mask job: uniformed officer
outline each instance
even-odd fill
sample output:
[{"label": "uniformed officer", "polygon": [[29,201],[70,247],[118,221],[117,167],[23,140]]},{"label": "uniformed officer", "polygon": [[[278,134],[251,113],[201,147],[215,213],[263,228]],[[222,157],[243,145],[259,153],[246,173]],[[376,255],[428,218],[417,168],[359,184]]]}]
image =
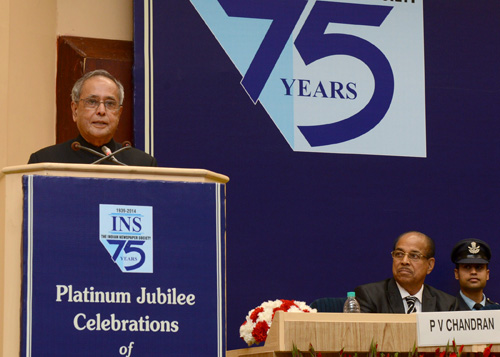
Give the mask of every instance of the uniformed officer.
[{"label": "uniformed officer", "polygon": [[483,291],[489,278],[489,270],[488,265],[491,258],[491,251],[489,245],[484,241],[477,239],[465,239],[458,242],[453,249],[451,255],[451,260],[457,266],[454,270],[456,280],[458,280],[460,285],[460,291],[457,297],[459,304],[459,310],[465,311],[468,310],[477,310],[482,309],[485,305],[497,304],[486,297]]}]

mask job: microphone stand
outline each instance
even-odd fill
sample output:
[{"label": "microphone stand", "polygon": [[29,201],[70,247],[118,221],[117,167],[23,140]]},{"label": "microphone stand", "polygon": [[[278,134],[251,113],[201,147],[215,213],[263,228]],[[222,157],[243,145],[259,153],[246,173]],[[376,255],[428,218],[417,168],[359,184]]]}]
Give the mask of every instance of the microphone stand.
[{"label": "microphone stand", "polygon": [[110,160],[108,161],[114,162],[120,165],[125,166],[129,166],[125,164],[116,159],[115,155],[120,152],[131,148],[131,146],[123,146],[123,147],[113,152],[108,155],[104,155],[99,153],[102,157],[91,164],[97,164],[105,160]]},{"label": "microphone stand", "polygon": [[[100,157],[101,158],[91,163],[92,164],[98,164],[103,161],[106,160],[116,163],[120,165],[127,166],[127,165],[121,162],[114,157],[114,155],[122,151],[127,150],[131,148],[132,147],[128,145],[124,146],[118,150],[117,150],[109,155],[106,155],[96,151],[92,149],[81,145],[78,141],[74,141],[71,146],[74,151],[79,151],[77,150],[82,149],[95,155]],[[116,160],[112,160],[113,157]]]}]

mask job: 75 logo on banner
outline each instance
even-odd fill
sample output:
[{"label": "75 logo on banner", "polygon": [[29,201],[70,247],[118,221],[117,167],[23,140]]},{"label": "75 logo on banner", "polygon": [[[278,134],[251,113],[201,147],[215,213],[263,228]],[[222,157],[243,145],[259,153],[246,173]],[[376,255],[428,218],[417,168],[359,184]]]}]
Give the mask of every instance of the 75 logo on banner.
[{"label": "75 logo on banner", "polygon": [[260,102],[288,142],[295,151],[357,153],[425,157],[425,82],[423,44],[423,0],[398,3],[382,0],[190,0],[242,75],[242,85],[254,103]]},{"label": "75 logo on banner", "polygon": [[100,207],[100,240],[103,245],[111,256],[113,260],[122,272],[131,273],[153,273],[153,246],[152,223],[152,206],[146,206],[114,205],[101,204]]}]

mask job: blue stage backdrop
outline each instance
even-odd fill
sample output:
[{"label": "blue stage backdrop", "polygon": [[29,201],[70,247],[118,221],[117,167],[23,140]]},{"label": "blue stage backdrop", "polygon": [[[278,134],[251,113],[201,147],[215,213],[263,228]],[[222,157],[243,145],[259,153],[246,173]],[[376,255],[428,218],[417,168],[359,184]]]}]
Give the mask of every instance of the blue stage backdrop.
[{"label": "blue stage backdrop", "polygon": [[249,310],[266,300],[282,298],[308,301],[327,296],[343,296],[360,284],[385,279],[391,275],[391,250],[394,239],[404,231],[419,230],[436,239],[436,268],[425,281],[454,295],[458,290],[449,253],[459,239],[474,237],[488,241],[492,247],[491,278],[485,293],[494,300],[500,300],[500,286],[497,274],[500,269],[499,185],[500,179],[500,125],[497,105],[500,94],[500,73],[499,64],[500,2],[469,0],[347,0],[339,1],[135,0],[135,93],[136,143],[155,155],[161,166],[205,168],[228,175],[227,204],[228,239],[227,248],[227,330],[229,350],[246,346],[239,338],[239,327]]},{"label": "blue stage backdrop", "polygon": [[224,194],[223,185],[212,183],[192,183],[157,181],[34,176],[25,176],[23,317],[22,356],[180,356],[191,354],[208,357],[225,355],[224,314]]}]

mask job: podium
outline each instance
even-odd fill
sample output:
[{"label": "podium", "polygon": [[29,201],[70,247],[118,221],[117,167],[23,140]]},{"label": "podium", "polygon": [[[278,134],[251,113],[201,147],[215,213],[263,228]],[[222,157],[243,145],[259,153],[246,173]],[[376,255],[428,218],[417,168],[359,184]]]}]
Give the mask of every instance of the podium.
[{"label": "podium", "polygon": [[0,322],[0,357],[20,356],[161,355],[176,355],[197,349],[211,356],[224,356],[225,350],[225,186],[229,179],[223,175],[200,169],[187,169],[43,163],[3,168],[0,178],[1,215]]},{"label": "podium", "polygon": [[[368,314],[364,313],[356,314],[330,313],[298,313],[277,311],[264,346],[227,351],[226,357],[263,357],[290,356],[294,343],[301,352],[307,351],[310,343],[319,352],[326,356],[330,354],[336,357],[341,350],[348,354],[369,352],[372,341],[377,345],[377,351],[385,353],[407,353],[413,350],[417,342],[416,314]],[[465,345],[463,351],[465,353],[482,353],[488,345]],[[448,341],[443,341],[443,346],[423,347],[418,348],[419,353],[434,353],[438,347],[443,351]],[[491,352],[500,352],[500,345],[493,345]]]}]

